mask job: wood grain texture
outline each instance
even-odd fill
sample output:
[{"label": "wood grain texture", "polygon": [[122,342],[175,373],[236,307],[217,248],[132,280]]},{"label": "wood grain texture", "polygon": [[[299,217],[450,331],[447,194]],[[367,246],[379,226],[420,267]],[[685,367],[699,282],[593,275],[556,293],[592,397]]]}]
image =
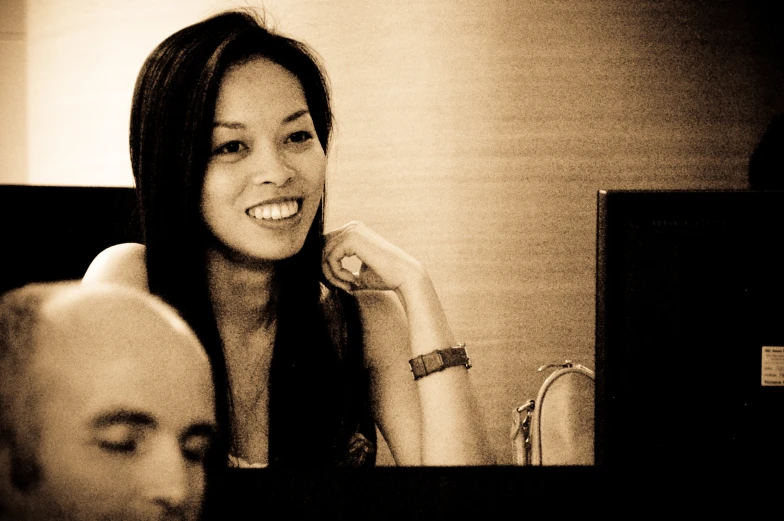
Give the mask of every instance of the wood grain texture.
[{"label": "wood grain texture", "polygon": [[[348,219],[361,219],[423,261],[434,278],[457,336],[468,343],[474,365],[472,372],[499,463],[511,463],[513,451],[508,437],[512,408],[535,396],[545,376],[536,372],[537,366],[569,359],[594,367],[595,227],[596,191],[607,188],[745,188],[748,158],[770,115],[775,94],[764,60],[754,53],[755,34],[744,5],[727,2],[700,7],[686,2],[442,2],[385,12],[375,6],[361,13],[364,22],[331,37],[335,50],[325,55],[335,88],[339,130],[331,176],[328,222],[336,227]],[[393,32],[378,26],[395,19]]]},{"label": "wood grain texture", "polygon": [[[535,395],[544,378],[536,367],[567,358],[594,367],[595,215],[597,190],[616,188],[745,188],[749,156],[773,113],[784,110],[781,46],[770,27],[781,27],[781,18],[771,20],[760,3],[735,0],[696,2],[677,0],[513,1],[446,0],[382,2],[341,0],[265,1],[271,20],[279,29],[311,44],[323,58],[332,83],[337,124],[329,165],[328,225],[334,227],[358,218],[423,262],[433,277],[458,339],[466,342],[475,367],[471,371],[499,463],[512,463],[512,445],[507,438],[512,408]],[[91,183],[128,185],[130,174],[90,157]],[[86,177],[77,160],[62,160],[61,165],[34,180],[58,185]],[[188,8],[185,0],[143,3],[146,16]],[[109,23],[138,23],[143,17],[101,16],[101,34],[111,34]],[[56,31],[92,31],[88,17],[78,24],[49,24]],[[90,103],[90,72],[85,70],[78,104]],[[113,62],[114,76],[132,77],[138,64],[129,67]],[[118,151],[125,146],[126,135],[112,129],[109,138]],[[104,98],[121,88],[101,75]],[[74,103],[48,99],[47,103],[74,111]],[[391,463],[388,452],[381,452],[380,463]],[[75,134],[72,127],[60,132],[64,139]],[[67,143],[61,142],[56,150],[68,155]]]},{"label": "wood grain texture", "polygon": [[25,44],[25,19],[24,0],[0,0],[0,183],[23,183],[26,178],[26,146],[25,87],[26,83]]}]

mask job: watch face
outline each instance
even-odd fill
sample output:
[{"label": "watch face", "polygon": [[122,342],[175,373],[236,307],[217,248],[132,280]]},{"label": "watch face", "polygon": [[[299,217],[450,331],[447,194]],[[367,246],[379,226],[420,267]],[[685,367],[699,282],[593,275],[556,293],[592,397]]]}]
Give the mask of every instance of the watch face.
[{"label": "watch face", "polygon": [[444,369],[444,360],[442,356],[441,351],[434,351],[434,352],[427,354],[422,357],[426,374],[430,374]]}]

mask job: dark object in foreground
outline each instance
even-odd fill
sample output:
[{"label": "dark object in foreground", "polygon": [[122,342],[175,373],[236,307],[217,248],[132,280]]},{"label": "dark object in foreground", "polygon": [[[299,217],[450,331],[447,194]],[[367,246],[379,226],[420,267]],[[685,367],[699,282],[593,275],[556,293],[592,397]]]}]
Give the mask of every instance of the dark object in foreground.
[{"label": "dark object in foreground", "polygon": [[[626,467],[656,465],[664,461],[676,468],[714,464],[773,465],[784,461],[781,439],[784,434],[784,383],[766,375],[784,372],[784,265],[782,261],[782,238],[784,234],[784,191],[609,191],[598,193],[596,345],[596,464]],[[770,349],[781,348],[782,356],[777,359]]]},{"label": "dark object in foreground", "polygon": [[80,279],[96,255],[109,246],[125,242],[141,242],[136,212],[136,196],[133,188],[117,187],[85,187],[0,185],[0,253],[3,269],[0,278],[0,293],[22,286],[28,283]]}]

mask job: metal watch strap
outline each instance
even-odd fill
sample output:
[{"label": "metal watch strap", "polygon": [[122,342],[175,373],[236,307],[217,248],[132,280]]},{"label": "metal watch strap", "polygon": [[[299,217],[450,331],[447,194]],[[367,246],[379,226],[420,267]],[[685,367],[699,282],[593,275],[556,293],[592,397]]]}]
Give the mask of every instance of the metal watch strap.
[{"label": "metal watch strap", "polygon": [[436,372],[441,371],[449,367],[460,366],[471,367],[470,362],[465,349],[465,344],[462,343],[457,346],[441,350],[437,350],[427,354],[418,356],[409,361],[415,380]]}]

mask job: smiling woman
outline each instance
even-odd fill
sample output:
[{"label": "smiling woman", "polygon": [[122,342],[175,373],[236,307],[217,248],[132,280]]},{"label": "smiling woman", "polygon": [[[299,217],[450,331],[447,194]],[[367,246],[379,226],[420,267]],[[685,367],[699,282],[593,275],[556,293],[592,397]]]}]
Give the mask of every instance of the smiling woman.
[{"label": "smiling woman", "polygon": [[[305,45],[270,31],[248,12],[227,12],[181,30],[162,42],[145,62],[136,84],[131,119],[131,155],[144,231],[144,245],[119,245],[98,255],[82,282],[106,281],[142,287],[172,304],[195,330],[211,359],[215,380],[218,422],[225,443],[226,459],[233,466],[334,467],[374,465],[378,426],[398,465],[472,465],[493,463],[467,371],[470,365],[463,346],[456,343],[428,274],[419,262],[360,223],[352,222],[327,234],[324,230],[326,156],[332,123],[327,81],[313,54]],[[341,262],[352,256],[362,261],[358,273],[347,270]]]}]

